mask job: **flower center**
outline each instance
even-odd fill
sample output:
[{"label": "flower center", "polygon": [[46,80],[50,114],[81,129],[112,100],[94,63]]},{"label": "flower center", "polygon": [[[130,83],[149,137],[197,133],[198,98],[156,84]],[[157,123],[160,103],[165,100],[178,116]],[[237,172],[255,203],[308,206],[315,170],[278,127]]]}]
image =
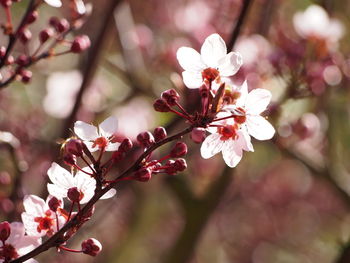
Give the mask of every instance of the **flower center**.
[{"label": "flower center", "polygon": [[34,220],[37,224],[38,223],[37,229],[38,233],[41,233],[41,231],[50,231],[54,224],[54,220],[55,219],[51,218],[51,213],[52,212],[48,211],[44,214],[47,216],[43,217],[35,217]]},{"label": "flower center", "polygon": [[6,262],[10,260],[15,259],[19,257],[19,253],[18,255],[17,251],[12,245],[8,244],[4,244],[1,248],[0,246],[0,259],[4,260]]},{"label": "flower center", "polygon": [[203,80],[208,80],[210,82],[214,81],[219,75],[219,71],[217,69],[211,68],[207,68],[202,71],[202,76]]},{"label": "flower center", "polygon": [[218,132],[221,136],[220,139],[224,141],[230,139],[230,138],[235,139],[237,138],[237,126],[235,125],[226,125],[218,128]]},{"label": "flower center", "polygon": [[104,137],[100,137],[96,139],[95,140],[92,146],[94,149],[96,146],[100,149],[106,148],[108,144],[108,140]]},{"label": "flower center", "polygon": [[239,124],[243,124],[246,120],[245,110],[239,107],[240,108],[238,108],[235,110],[243,115],[238,115],[234,116],[234,118],[235,122]]}]

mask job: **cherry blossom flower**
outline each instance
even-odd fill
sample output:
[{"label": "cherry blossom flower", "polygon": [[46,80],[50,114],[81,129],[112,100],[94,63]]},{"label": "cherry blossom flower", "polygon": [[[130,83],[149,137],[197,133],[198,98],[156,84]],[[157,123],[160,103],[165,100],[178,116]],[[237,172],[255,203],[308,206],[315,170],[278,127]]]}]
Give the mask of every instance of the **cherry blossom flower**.
[{"label": "cherry blossom flower", "polygon": [[[237,124],[233,118],[228,118],[216,123],[218,127],[211,127],[206,130],[213,134],[208,135],[202,144],[201,149],[201,155],[204,159],[208,159],[215,155],[221,151],[225,162],[229,167],[235,167],[239,163],[242,158],[243,154],[243,150],[248,151],[254,151],[253,147],[251,143],[250,137],[245,129],[241,129]],[[223,118],[227,117],[231,115],[230,113],[225,113],[221,112],[218,116],[219,118]]]},{"label": "cherry blossom flower", "polygon": [[[11,260],[15,259],[29,252],[34,249],[41,244],[41,238],[37,237],[29,236],[25,235],[25,229],[23,224],[19,222],[14,222],[10,224],[10,234],[8,238],[0,246],[0,263],[7,262]],[[28,263],[36,263],[37,261],[33,259],[30,259],[24,262]]]},{"label": "cherry blossom flower", "polygon": [[[79,203],[83,204],[88,202],[93,196],[95,192],[96,184],[96,180],[90,176],[79,170],[74,177],[72,173],[71,173],[66,170],[56,163],[52,163],[52,164],[48,171],[48,175],[53,184],[48,184],[47,187],[50,194],[58,198],[66,198],[69,191],[76,190],[79,194]],[[101,199],[107,199],[113,197],[116,193],[116,189],[110,189],[106,194],[101,197]],[[83,169],[87,171],[89,169]]]},{"label": "cherry blossom flower", "polygon": [[235,117],[235,121],[241,125],[247,130],[248,134],[259,140],[267,140],[272,138],[275,132],[275,130],[271,124],[263,117],[260,114],[265,111],[272,97],[271,92],[265,89],[255,89],[248,93],[248,88],[246,80],[241,87],[232,87],[241,94],[236,103],[231,105],[225,106],[223,109],[231,112],[240,116]]},{"label": "cherry blossom flower", "polygon": [[[33,195],[26,195],[24,198],[23,203],[25,210],[22,214],[22,220],[27,234],[31,236],[37,236],[39,237],[47,235],[50,236],[56,232],[65,222],[65,218],[58,213],[57,214],[49,208],[48,202],[53,196],[49,196],[46,201],[37,196]],[[60,203],[63,204],[62,200]]]},{"label": "cherry blossom flower", "polygon": [[327,40],[331,42],[337,42],[343,36],[344,32],[344,27],[339,21],[335,19],[331,19],[323,8],[317,5],[311,5],[303,12],[298,12],[294,15],[293,20],[294,27],[296,31],[301,37],[306,38],[315,38]]},{"label": "cherry blossom flower", "polygon": [[242,58],[240,54],[235,52],[231,52],[227,54],[227,49],[224,40],[217,34],[213,34],[207,37],[201,48],[201,55],[194,49],[187,47],[182,47],[177,50],[177,58],[181,66],[185,71],[182,72],[183,80],[185,84],[188,88],[198,88],[202,85],[204,78],[210,82],[220,77],[228,77],[234,75],[239,69],[242,64]]},{"label": "cherry blossom flower", "polygon": [[112,141],[114,134],[117,130],[117,120],[113,115],[102,122],[98,127],[98,128],[94,126],[81,121],[76,121],[74,127],[74,131],[77,136],[82,139],[92,153],[93,152],[98,150],[107,151],[116,151],[121,143],[113,143]]},{"label": "cherry blossom flower", "polygon": [[60,7],[62,6],[62,2],[59,0],[43,0],[49,5],[55,7]]}]

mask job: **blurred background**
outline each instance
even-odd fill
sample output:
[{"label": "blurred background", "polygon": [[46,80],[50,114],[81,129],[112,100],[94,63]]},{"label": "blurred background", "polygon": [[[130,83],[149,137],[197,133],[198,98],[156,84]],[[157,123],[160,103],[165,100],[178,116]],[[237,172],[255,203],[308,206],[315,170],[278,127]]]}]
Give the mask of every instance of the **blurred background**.
[{"label": "blurred background", "polygon": [[[93,237],[101,241],[104,251],[95,258],[66,252],[56,253],[53,249],[39,256],[39,262],[178,263],[292,263],[296,262],[341,263],[350,262],[350,106],[349,102],[350,90],[350,2],[346,0],[256,0],[251,2],[234,49],[242,53],[244,65],[233,79],[238,85],[246,78],[250,89],[263,88],[270,90],[273,96],[267,115],[277,131],[273,140],[263,142],[253,141],[255,153],[247,152],[236,169],[227,168],[220,155],[205,161],[199,155],[200,146],[189,140],[188,168],[184,173],[174,176],[154,176],[150,182],[119,183],[117,198],[99,202],[94,216],[69,243],[68,247],[79,248],[82,240]],[[71,129],[75,119],[97,124],[112,114],[119,119],[118,135],[135,139],[138,133],[162,125],[172,135],[187,125],[170,114],[154,112],[152,103],[165,89],[176,88],[182,97],[182,105],[193,111],[198,91],[189,90],[182,84],[181,69],[176,59],[176,50],[182,46],[189,46],[199,50],[205,38],[216,31],[228,42],[231,38],[244,1],[240,0],[147,0],[93,0],[91,16],[78,32],[91,37],[92,47],[82,55],[70,54],[46,60],[32,67],[33,78],[29,86],[16,82],[0,92],[0,220],[20,220],[23,194],[36,194],[44,198],[46,194],[47,170],[53,161],[61,162],[58,141],[72,135]],[[65,7],[58,9],[45,5],[39,11],[39,21],[32,28],[33,33],[42,30],[51,16],[64,17],[70,11]],[[13,6],[15,21],[21,17],[28,1],[23,1]],[[114,170],[116,174],[127,167],[135,157],[131,157]],[[7,39],[0,35],[0,45],[6,45]],[[166,152],[169,146],[165,146],[160,150]]]}]

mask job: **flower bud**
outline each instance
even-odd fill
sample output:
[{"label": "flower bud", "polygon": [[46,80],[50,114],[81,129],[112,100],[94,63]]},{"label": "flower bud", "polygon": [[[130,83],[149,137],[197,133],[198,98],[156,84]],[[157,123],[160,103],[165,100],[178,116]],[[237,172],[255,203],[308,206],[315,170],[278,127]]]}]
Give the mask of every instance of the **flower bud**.
[{"label": "flower bud", "polygon": [[175,175],[177,173],[177,169],[175,167],[175,161],[173,160],[168,160],[165,165],[166,167],[164,171],[166,173],[170,175]]},{"label": "flower bud", "polygon": [[119,151],[124,152],[128,152],[133,146],[132,141],[129,139],[127,138],[123,140],[118,149]]},{"label": "flower bud", "polygon": [[76,160],[75,156],[71,155],[73,154],[67,153],[63,156],[63,161],[68,165],[72,166],[76,165]]},{"label": "flower bud", "polygon": [[14,63],[15,61],[14,57],[11,55],[9,55],[6,60],[5,63],[5,65],[10,65]]},{"label": "flower bud", "polygon": [[85,35],[81,35],[83,36],[77,36],[74,40],[71,46],[71,52],[76,53],[80,53],[84,51],[90,47],[91,43],[89,37]]},{"label": "flower bud", "polygon": [[125,155],[125,153],[119,150],[114,152],[113,151],[112,158],[114,161],[115,162],[117,162],[123,159]]},{"label": "flower bud", "polygon": [[7,48],[6,50],[6,47],[2,46],[0,46],[0,47],[0,59],[5,56]]},{"label": "flower bud", "polygon": [[185,143],[181,142],[177,142],[173,148],[170,153],[170,156],[173,158],[181,157],[187,154],[187,145]]},{"label": "flower bud", "polygon": [[155,127],[154,133],[154,137],[156,142],[160,141],[166,138],[167,137],[167,133],[165,129],[166,128],[161,127],[157,127],[156,129]]},{"label": "flower bud", "polygon": [[53,196],[50,200],[49,199],[48,205],[51,211],[52,210],[54,212],[56,212],[59,207],[61,207],[62,203],[62,201]]},{"label": "flower bud", "polygon": [[205,140],[206,136],[206,130],[203,128],[194,128],[191,133],[190,138],[196,143],[201,143]]},{"label": "flower bud", "polygon": [[5,222],[0,223],[0,239],[3,243],[9,238],[11,231],[11,227],[10,223],[7,222],[7,221],[3,221]]},{"label": "flower bud", "polygon": [[170,106],[162,99],[158,99],[154,102],[153,106],[156,111],[161,112],[169,112],[170,110]]},{"label": "flower bud", "polygon": [[26,84],[30,82],[32,78],[32,72],[28,70],[22,70],[20,73],[21,77],[21,81]]},{"label": "flower bud", "polygon": [[18,56],[16,60],[16,64],[22,67],[26,66],[29,62],[29,57],[23,54],[19,56]]},{"label": "flower bud", "polygon": [[36,21],[38,17],[38,11],[35,10],[31,12],[27,17],[27,24],[30,24]]},{"label": "flower bud", "polygon": [[49,23],[52,27],[56,28],[57,24],[59,23],[59,19],[56,17],[52,17],[49,19]]},{"label": "flower bud", "polygon": [[50,28],[49,28],[42,30],[39,34],[39,38],[41,43],[45,43],[48,39],[52,37],[54,33],[52,29]]},{"label": "flower bud", "polygon": [[32,34],[30,30],[26,28],[27,29],[25,29],[21,32],[20,33],[20,34],[19,38],[22,43],[25,44],[32,38]]},{"label": "flower bud", "polygon": [[12,5],[12,1],[10,0],[0,0],[1,5],[4,5],[2,6],[6,8]]},{"label": "flower bud", "polygon": [[152,173],[150,169],[148,168],[143,167],[141,168],[137,171],[135,173],[136,180],[143,182],[146,182],[150,180],[151,178]]},{"label": "flower bud", "polygon": [[150,132],[146,131],[148,132],[144,132],[140,133],[137,137],[137,140],[141,146],[145,147],[146,148],[150,147],[150,146],[155,143],[153,135]]},{"label": "flower bud", "polygon": [[69,188],[67,192],[67,197],[68,197],[70,201],[78,203],[82,199],[84,195],[76,188],[78,187],[71,187],[73,188]]},{"label": "flower bud", "polygon": [[185,159],[181,158],[176,160],[175,159],[174,165],[173,163],[175,169],[178,171],[180,171],[180,172],[185,170],[187,168],[187,164]]},{"label": "flower bud", "polygon": [[178,93],[173,89],[171,89],[164,91],[161,95],[162,99],[166,101],[169,106],[174,106],[179,99],[180,97]]},{"label": "flower bud", "polygon": [[69,22],[65,19],[63,18],[61,19],[56,22],[55,26],[54,26],[57,31],[57,32],[62,33],[67,31],[68,29],[69,31],[70,26]]},{"label": "flower bud", "polygon": [[101,252],[102,248],[102,247],[101,243],[97,240],[93,238],[90,238],[82,242],[81,247],[82,247],[82,251],[83,253],[91,256],[95,256]]},{"label": "flower bud", "polygon": [[77,139],[69,139],[65,144],[65,150],[66,152],[78,157],[79,157],[83,155],[83,142],[81,140]]}]

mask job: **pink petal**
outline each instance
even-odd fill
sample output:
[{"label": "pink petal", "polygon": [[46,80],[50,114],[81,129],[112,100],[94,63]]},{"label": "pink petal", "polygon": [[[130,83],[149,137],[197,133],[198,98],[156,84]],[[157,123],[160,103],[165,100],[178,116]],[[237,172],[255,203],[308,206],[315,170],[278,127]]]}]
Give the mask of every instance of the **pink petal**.
[{"label": "pink petal", "polygon": [[9,237],[6,242],[10,243],[11,244],[16,244],[25,234],[25,229],[23,224],[19,222],[14,222],[10,224],[11,228],[11,232]]},{"label": "pink petal", "polygon": [[102,199],[108,199],[113,197],[114,195],[115,197],[116,191],[115,189],[110,189],[109,191],[104,194],[101,198]]},{"label": "pink petal", "polygon": [[37,216],[41,216],[44,214],[45,204],[44,200],[34,195],[26,195],[24,198],[23,203],[25,210],[28,213]]},{"label": "pink petal", "polygon": [[205,67],[205,66],[202,61],[200,55],[197,51],[192,48],[186,47],[182,47],[178,49],[176,54],[178,61],[181,66],[185,71],[196,72],[201,72]]},{"label": "pink petal", "polygon": [[77,121],[74,125],[74,132],[77,136],[83,140],[88,140],[86,141],[93,140],[94,140],[99,137],[97,130],[98,129],[94,126],[81,121]]},{"label": "pink petal", "polygon": [[272,138],[275,132],[274,128],[264,117],[260,116],[248,116],[246,123],[248,131],[249,134],[255,138],[259,140],[267,140]]},{"label": "pink petal", "polygon": [[226,141],[224,146],[222,150],[223,158],[225,162],[228,166],[232,168],[237,166],[237,165],[240,161],[242,159],[243,151],[240,145],[235,140],[231,139],[227,141]]},{"label": "pink petal", "polygon": [[222,150],[222,148],[224,143],[225,142],[220,139],[221,135],[216,133],[208,136],[203,142],[200,150],[201,152],[201,156],[205,159],[211,158],[213,156]]},{"label": "pink petal", "polygon": [[233,75],[239,70],[243,63],[242,57],[239,53],[233,52],[231,52],[219,60],[218,65],[219,71],[221,76],[223,76],[228,77]]},{"label": "pink petal", "polygon": [[258,115],[264,111],[267,107],[270,102],[272,96],[270,91],[269,91],[265,89],[255,89],[250,92],[247,97],[246,104],[245,106],[247,114],[256,115]]},{"label": "pink petal", "polygon": [[44,0],[46,3],[54,7],[60,7],[62,6],[62,2],[59,0]]},{"label": "pink petal", "polygon": [[183,72],[182,73],[183,79],[185,86],[191,89],[199,88],[202,84],[203,82],[201,74],[198,72],[199,73],[194,73],[189,71],[185,71]]},{"label": "pink petal", "polygon": [[111,116],[102,122],[99,126],[99,132],[102,136],[107,137],[107,138],[112,136],[117,130],[118,124],[117,118],[113,116]]},{"label": "pink petal", "polygon": [[226,45],[223,39],[217,34],[213,34],[209,36],[208,36],[203,44],[201,48],[201,54],[202,60],[208,67],[217,68],[218,66],[218,61],[226,55],[227,51]]},{"label": "pink petal", "polygon": [[47,173],[51,181],[57,186],[66,190],[72,187],[73,187],[74,182],[73,179],[73,175],[65,169],[61,167],[61,166],[54,162],[53,162]]}]

